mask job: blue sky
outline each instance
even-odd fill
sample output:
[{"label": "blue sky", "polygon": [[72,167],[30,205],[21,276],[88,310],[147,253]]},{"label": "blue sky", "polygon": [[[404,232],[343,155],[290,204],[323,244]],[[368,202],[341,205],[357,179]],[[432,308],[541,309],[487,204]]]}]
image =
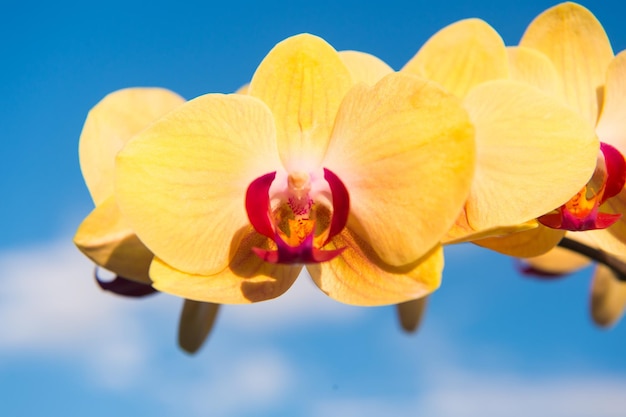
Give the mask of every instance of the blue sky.
[{"label": "blue sky", "polygon": [[[421,332],[408,336],[399,330],[392,307],[359,308],[342,305],[325,297],[303,276],[285,296],[266,304],[224,307],[207,345],[194,357],[179,351],[174,340],[181,301],[165,294],[138,301],[117,298],[99,291],[91,281],[92,265],[72,246],[71,238],[81,219],[93,208],[78,166],[77,142],[87,110],[110,91],[131,86],[162,86],[189,98],[208,92],[231,92],[247,81],[268,49],[284,38],[305,31],[321,36],[338,49],[356,49],[376,54],[398,70],[435,31],[460,18],[481,17],[493,25],[508,44],[515,44],[532,18],[554,2],[438,1],[386,2],[200,2],[174,3],[119,1],[92,4],[61,2],[41,4],[23,2],[6,8],[0,27],[0,96],[3,147],[0,186],[6,197],[0,207],[0,416],[200,415],[223,416],[483,416],[618,417],[626,414],[626,324],[607,331],[594,328],[587,315],[590,269],[557,282],[537,282],[516,274],[511,260],[469,245],[449,248],[443,286],[432,298]],[[603,23],[616,52],[626,48],[623,20],[626,5],[583,1]]]}]

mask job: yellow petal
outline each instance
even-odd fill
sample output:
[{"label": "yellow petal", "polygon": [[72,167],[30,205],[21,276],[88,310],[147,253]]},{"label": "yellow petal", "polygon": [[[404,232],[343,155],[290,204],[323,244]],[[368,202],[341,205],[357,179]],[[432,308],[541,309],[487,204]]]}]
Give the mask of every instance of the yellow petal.
[{"label": "yellow petal", "polygon": [[402,71],[420,75],[437,82],[444,86],[447,90],[460,97],[464,97],[474,86],[489,80],[508,78],[509,73],[506,49],[503,40],[495,30],[485,22],[479,19],[465,19],[452,24],[442,29],[427,41],[419,51],[405,66]]},{"label": "yellow petal", "polygon": [[443,251],[440,245],[436,247],[419,260],[401,267],[393,267],[384,263],[367,243],[350,230],[346,229],[336,237],[324,248],[331,250],[337,248],[346,248],[339,256],[328,262],[307,265],[307,269],[316,285],[331,298],[347,304],[363,306],[371,306],[395,304],[419,298],[429,294],[439,287],[443,268]]},{"label": "yellow petal", "polygon": [[506,255],[523,258],[538,256],[546,253],[557,245],[566,233],[562,230],[551,229],[540,224],[535,228],[530,230],[499,237],[493,237],[472,241],[478,245]]},{"label": "yellow petal", "polygon": [[122,217],[114,198],[110,197],[91,212],[80,225],[74,238],[74,242],[81,251],[98,265],[107,269],[122,277],[145,283],[151,282],[148,276],[149,267],[153,257],[152,253],[144,246],[127,223]]},{"label": "yellow petal", "polygon": [[512,81],[501,80],[484,83],[471,91],[464,103],[476,128],[477,166],[470,196],[466,205],[467,217],[470,226],[478,231],[495,227],[521,223],[538,217],[560,206],[579,191],[591,176],[595,168],[599,144],[592,127],[575,112],[557,100],[528,85]]},{"label": "yellow petal", "polygon": [[179,323],[178,334],[178,342],[180,347],[188,353],[195,353],[203,344],[212,329],[220,304],[207,303],[190,300],[185,300]]},{"label": "yellow petal", "polygon": [[[526,262],[535,268],[545,272],[557,274],[568,274],[576,271],[590,264],[590,259],[570,250],[559,247],[556,247],[545,254],[525,259]],[[570,233],[567,237],[571,237]]]},{"label": "yellow petal", "polygon": [[616,56],[608,67],[604,92],[604,100],[600,119],[596,128],[596,131],[601,141],[611,144],[619,150],[622,154],[626,154],[626,117],[624,112],[626,108],[626,51],[623,51]]},{"label": "yellow petal", "polygon": [[81,168],[84,178],[95,204],[98,205],[113,194],[114,163],[115,156],[128,140],[155,120],[184,102],[183,98],[168,90],[157,88],[130,88],[113,92],[100,101],[89,113],[82,131],[79,142],[79,156]]},{"label": "yellow petal", "polygon": [[474,166],[474,151],[473,128],[458,100],[433,83],[409,74],[392,73],[371,88],[360,84],[351,91],[341,106],[324,165],[339,176],[350,193],[350,216],[348,225],[374,248],[377,254],[388,264],[401,265],[415,261],[436,245],[454,222],[467,196]]},{"label": "yellow petal", "polygon": [[600,23],[589,10],[580,5],[566,1],[545,11],[534,19],[526,30],[520,42],[520,46],[533,48],[545,54],[552,62],[563,80],[564,92],[569,104],[575,109],[590,123],[595,125],[597,119],[601,92],[605,79],[606,68],[614,55],[608,38]]},{"label": "yellow petal", "polygon": [[369,85],[373,85],[376,83],[386,75],[392,73],[393,69],[383,61],[374,55],[356,51],[340,51],[339,54],[341,59],[349,70],[354,82],[363,82]]},{"label": "yellow petal", "polygon": [[337,110],[341,101],[353,82],[349,72],[336,51],[322,39],[307,33],[286,39],[275,46],[265,58],[255,72],[249,88],[248,93],[263,100],[270,108],[275,116],[280,157],[288,171],[310,171],[317,169],[326,149]]},{"label": "yellow petal", "polygon": [[596,324],[606,327],[614,325],[622,316],[626,307],[626,282],[619,281],[610,269],[602,265],[598,265],[596,269],[592,283],[590,305],[592,318]]},{"label": "yellow petal", "polygon": [[467,242],[492,237],[499,237],[537,228],[538,222],[534,219],[526,222],[514,225],[497,227],[482,230],[478,231],[473,229],[469,224],[467,218],[467,214],[465,210],[463,210],[450,230],[449,229],[442,239],[442,244],[451,244]]},{"label": "yellow petal", "polygon": [[566,101],[562,90],[563,85],[557,70],[547,56],[537,50],[521,46],[507,48],[508,55],[512,80],[520,81],[534,86],[546,93]]},{"label": "yellow petal", "polygon": [[425,311],[428,297],[423,297],[419,299],[407,301],[396,306],[399,320],[402,328],[407,332],[415,332],[418,328],[423,318]]},{"label": "yellow petal", "polygon": [[234,254],[230,263],[227,268],[214,275],[189,274],[172,267],[159,258],[155,258],[150,269],[150,275],[153,281],[153,287],[161,291],[192,300],[214,303],[227,304],[238,304],[262,301],[278,297],[290,288],[303,267],[273,264],[263,261],[252,252],[253,247],[268,249],[267,243],[268,239],[258,234],[248,227],[241,230],[241,244]]},{"label": "yellow petal", "polygon": [[229,248],[240,245],[234,234],[249,222],[244,207],[245,192],[248,186],[257,177],[280,168],[276,146],[273,118],[267,106],[257,99],[248,96],[235,94],[229,95],[212,94],[199,97],[184,104],[139,134],[118,154],[116,170],[116,194],[121,210],[139,237],[153,253],[175,268],[194,274],[210,275],[223,270],[230,262]]}]

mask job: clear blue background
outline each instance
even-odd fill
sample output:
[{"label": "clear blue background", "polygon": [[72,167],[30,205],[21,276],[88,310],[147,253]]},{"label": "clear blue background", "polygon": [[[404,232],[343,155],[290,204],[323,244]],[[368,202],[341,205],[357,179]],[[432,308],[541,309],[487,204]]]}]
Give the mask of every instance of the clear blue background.
[{"label": "clear blue background", "polygon": [[[77,142],[87,110],[110,91],[131,86],[162,86],[189,98],[208,92],[231,92],[248,81],[259,62],[274,44],[290,35],[307,31],[323,37],[339,50],[354,49],[374,53],[398,70],[435,31],[461,18],[480,17],[492,24],[508,44],[515,44],[532,18],[555,2],[436,1],[374,2],[173,2],[4,2],[0,26],[0,133],[2,147],[0,221],[0,416],[181,416],[489,416],[626,417],[626,328],[623,323],[608,331],[595,328],[587,317],[590,269],[557,282],[538,282],[518,275],[511,260],[468,245],[449,248],[442,289],[431,297],[425,324],[415,336],[401,333],[392,308],[360,308],[344,306],[326,298],[303,276],[285,296],[271,303],[223,308],[207,345],[194,357],[180,352],[175,342],[180,300],[163,294],[140,301],[122,299],[100,292],[91,281],[92,267],[72,246],[71,235],[92,206],[78,166]],[[616,52],[626,48],[625,5],[607,1],[584,2],[604,25]]]}]

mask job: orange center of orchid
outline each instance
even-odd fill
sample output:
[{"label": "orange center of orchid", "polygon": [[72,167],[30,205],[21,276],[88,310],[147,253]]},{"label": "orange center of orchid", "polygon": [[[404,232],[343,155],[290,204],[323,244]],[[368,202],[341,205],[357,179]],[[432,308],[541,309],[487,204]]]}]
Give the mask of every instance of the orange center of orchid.
[{"label": "orange center of orchid", "polygon": [[[314,233],[315,225],[314,212],[313,208],[314,204],[313,200],[310,195],[311,189],[310,175],[304,172],[296,172],[288,175],[287,182],[287,200],[286,204],[289,208],[287,222],[285,232],[279,227],[277,231],[288,245],[296,247],[302,244],[308,236]],[[276,218],[277,223],[280,223],[280,218]],[[282,213],[279,209],[277,212]]]},{"label": "orange center of orchid", "polygon": [[604,162],[604,158],[598,158],[598,165],[590,181],[574,196],[565,204],[565,209],[574,216],[578,218],[582,218],[589,215],[599,203],[603,196],[606,185],[607,176]]}]

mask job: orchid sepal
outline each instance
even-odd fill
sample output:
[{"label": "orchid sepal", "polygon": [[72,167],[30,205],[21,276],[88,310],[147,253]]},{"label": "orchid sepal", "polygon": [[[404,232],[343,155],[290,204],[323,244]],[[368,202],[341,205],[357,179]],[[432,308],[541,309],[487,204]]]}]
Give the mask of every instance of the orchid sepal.
[{"label": "orchid sepal", "polygon": [[567,276],[567,273],[559,272],[552,272],[540,269],[528,263],[521,261],[516,262],[516,267],[517,271],[526,276],[533,278],[544,280],[550,280],[563,278]]},{"label": "orchid sepal", "polygon": [[109,291],[117,295],[129,297],[142,297],[156,293],[158,291],[149,284],[148,284],[129,279],[118,275],[111,281],[103,281],[98,274],[98,268],[93,275],[98,285],[102,290]]}]

